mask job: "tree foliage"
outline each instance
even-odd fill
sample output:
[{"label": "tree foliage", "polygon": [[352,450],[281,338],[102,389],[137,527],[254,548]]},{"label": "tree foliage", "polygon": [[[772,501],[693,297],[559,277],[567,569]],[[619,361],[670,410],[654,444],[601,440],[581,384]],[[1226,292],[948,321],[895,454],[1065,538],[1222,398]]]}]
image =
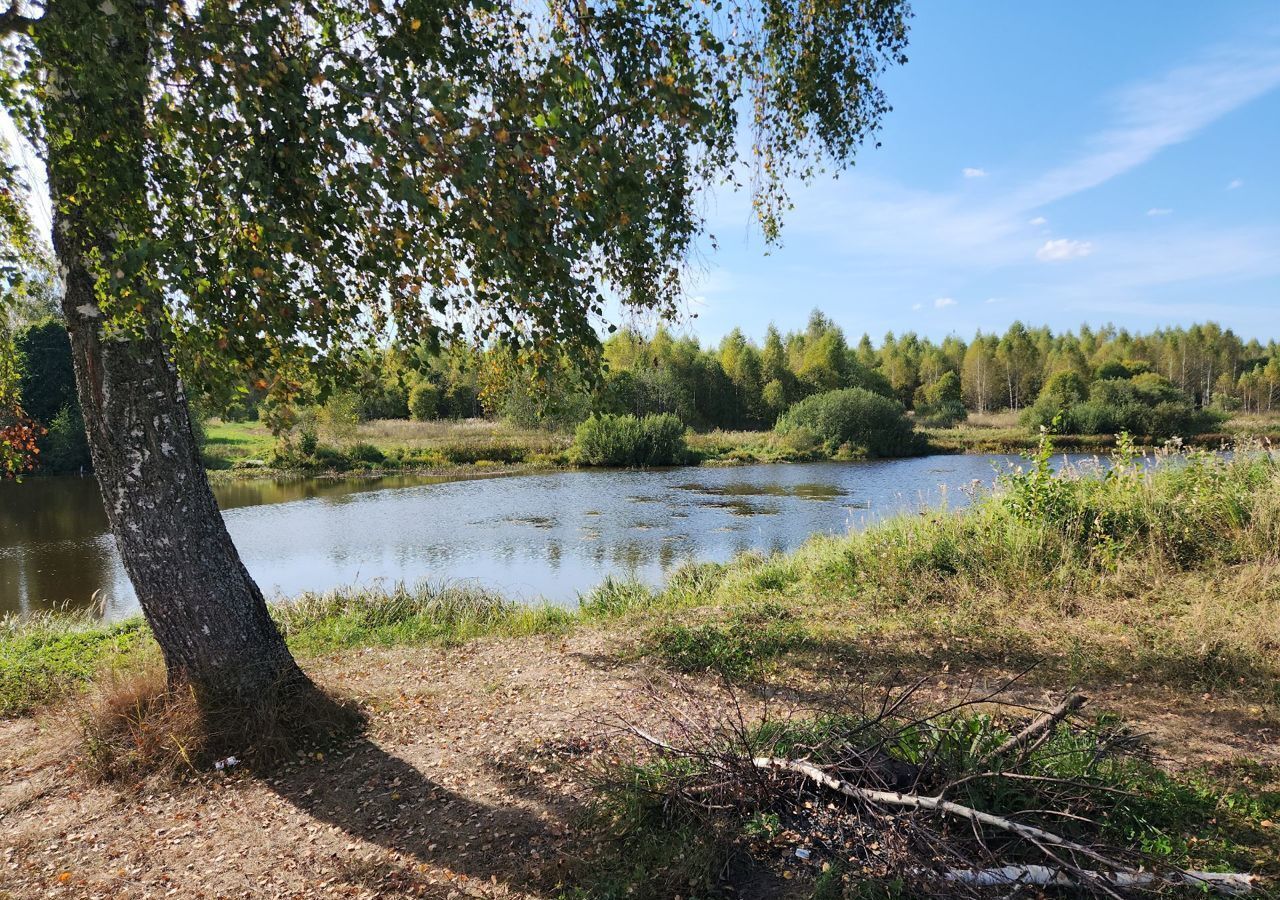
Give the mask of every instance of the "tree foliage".
[{"label": "tree foliage", "polygon": [[[227,404],[238,390],[292,391],[297,382],[279,374],[300,358],[326,376],[341,370],[370,341],[393,334],[407,345],[448,332],[520,342],[541,352],[592,347],[608,290],[629,306],[668,312],[676,307],[685,260],[702,228],[699,197],[719,184],[749,181],[765,237],[776,239],[788,181],[850,160],[889,107],[875,77],[904,58],[908,9],[899,0],[765,4],[663,0],[523,4],[498,0],[209,0],[195,5],[134,0],[53,0],[40,14],[10,22],[0,96],[38,151],[58,150],[57,193],[85,232],[113,236],[88,259],[107,329],[127,332],[160,323],[190,382]],[[112,130],[91,147],[74,143],[71,117],[93,117],[123,105],[138,127]]]}]

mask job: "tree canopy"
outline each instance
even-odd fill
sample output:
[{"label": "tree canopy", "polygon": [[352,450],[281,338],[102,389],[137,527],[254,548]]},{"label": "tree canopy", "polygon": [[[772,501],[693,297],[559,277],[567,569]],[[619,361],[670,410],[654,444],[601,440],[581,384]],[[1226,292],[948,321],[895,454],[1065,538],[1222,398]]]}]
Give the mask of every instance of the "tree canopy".
[{"label": "tree canopy", "polygon": [[[41,153],[61,148],[57,190],[84,229],[115,239],[88,259],[107,329],[129,331],[160,322],[188,378],[214,390],[289,389],[288,362],[301,359],[325,372],[373,339],[393,333],[410,344],[448,329],[518,341],[537,350],[592,345],[609,296],[633,307],[670,312],[677,304],[685,265],[703,226],[699,200],[717,184],[749,185],[765,237],[776,240],[788,180],[848,162],[889,108],[875,77],[903,58],[909,9],[897,0],[754,3],[663,0],[527,4],[489,0],[459,4],[428,0],[212,0],[193,4],[120,0],[52,0],[36,11],[10,10],[1,95],[24,134]],[[135,131],[115,128],[89,147],[76,142],[68,120],[114,116],[142,82],[146,88]],[[89,177],[115,165],[118,178]],[[142,172],[124,171],[131,159],[142,160]]]}]

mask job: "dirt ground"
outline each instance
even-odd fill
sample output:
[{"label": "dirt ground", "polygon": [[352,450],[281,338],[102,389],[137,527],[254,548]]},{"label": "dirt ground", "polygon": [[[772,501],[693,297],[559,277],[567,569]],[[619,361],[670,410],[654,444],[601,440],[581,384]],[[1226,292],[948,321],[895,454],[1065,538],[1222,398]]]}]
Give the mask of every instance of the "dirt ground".
[{"label": "dirt ground", "polygon": [[[176,786],[156,784],[127,789],[88,783],[74,763],[75,724],[66,713],[0,722],[0,898],[121,897],[241,898],[384,897],[556,897],[579,860],[589,857],[595,835],[581,819],[587,792],[585,772],[626,748],[617,726],[619,716],[660,733],[672,707],[690,714],[725,708],[728,692],[713,678],[674,675],[644,662],[621,662],[606,635],[583,631],[566,638],[481,641],[448,650],[417,648],[360,651],[307,666],[329,690],[361,699],[371,711],[371,730],[339,752],[301,759],[269,779],[210,774]],[[1120,711],[1174,767],[1245,757],[1280,764],[1280,744],[1273,728],[1245,704],[1209,695],[1182,696],[1157,685],[1131,684],[1091,690],[1091,709]],[[867,674],[810,666],[737,698],[750,713],[765,705],[795,710],[819,702],[826,692],[857,690]],[[929,677],[919,701],[938,703],[990,690],[1007,672],[921,672]],[[1052,701],[1048,688],[1022,681],[1011,692],[1015,701],[1043,707]]]}]

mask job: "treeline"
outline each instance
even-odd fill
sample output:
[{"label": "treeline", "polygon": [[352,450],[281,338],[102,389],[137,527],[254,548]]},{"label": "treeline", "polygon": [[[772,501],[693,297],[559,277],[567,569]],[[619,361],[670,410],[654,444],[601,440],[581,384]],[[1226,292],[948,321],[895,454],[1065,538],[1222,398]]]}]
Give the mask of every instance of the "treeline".
[{"label": "treeline", "polygon": [[[946,428],[973,414],[1015,410],[1027,427],[1048,426],[1064,432],[1100,434],[1127,430],[1146,436],[1188,435],[1211,429],[1226,413],[1280,410],[1280,345],[1244,339],[1214,323],[1136,333],[1110,326],[1059,333],[1014,322],[1003,334],[979,333],[969,342],[952,335],[939,342],[911,333],[885,335],[877,344],[866,333],[853,343],[832,319],[815,310],[804,329],[786,333],[770,326],[759,343],[735,329],[713,347],[661,327],[649,334],[623,328],[605,339],[593,359],[536,358],[503,346],[480,347],[460,341],[370,350],[360,358],[346,388],[334,394],[305,383],[288,404],[276,406],[263,389],[250,388],[229,405],[194,398],[198,410],[232,419],[262,419],[280,433],[312,428],[318,414],[331,422],[407,418],[426,420],[486,417],[528,425],[569,427],[593,415],[670,415],[693,429],[764,430],[773,428],[788,410],[808,397],[855,387],[893,400],[913,414],[913,424]],[[88,464],[64,331],[59,321],[45,318],[16,332],[23,404],[50,432],[43,440],[45,466],[66,472]]]},{"label": "treeline", "polygon": [[560,360],[539,366],[505,348],[480,348],[458,343],[438,348],[390,349],[368,356],[352,393],[361,418],[456,418],[484,416],[526,424],[578,422],[591,413],[672,414],[694,429],[768,429],[794,404],[810,395],[856,386],[897,400],[924,425],[948,425],[973,412],[1027,411],[1055,384],[1048,397],[1085,400],[1097,382],[1113,382],[1108,398],[1117,398],[1116,382],[1133,381],[1164,403],[1176,400],[1201,410],[1267,412],[1280,408],[1280,345],[1243,339],[1213,323],[1139,334],[1109,326],[1059,333],[1014,322],[1003,334],[977,334],[970,342],[952,335],[939,342],[913,334],[888,334],[877,344],[866,334],[852,344],[837,323],[815,311],[804,329],[784,334],[772,326],[758,343],[736,329],[712,347],[661,327],[650,334],[622,328],[602,343],[598,358],[585,363]]},{"label": "treeline", "polygon": [[[877,345],[867,334],[851,344],[842,329],[822,312],[813,312],[805,329],[784,334],[771,326],[759,344],[735,329],[712,348],[659,327],[652,335],[624,328],[603,341],[599,359],[584,368],[563,362],[542,373],[506,351],[455,347],[429,370],[431,396],[474,398],[473,413],[531,423],[542,421],[577,421],[591,412],[674,415],[694,429],[770,429],[787,409],[807,396],[855,386],[895,399],[913,412],[918,424],[946,426],[974,413],[1016,411],[1032,426],[1054,400],[1067,407],[1093,400],[1104,405],[1179,403],[1189,409],[1258,413],[1280,409],[1280,345],[1244,339],[1212,322],[1139,334],[1110,326],[1059,333],[1014,322],[1003,334],[977,334],[970,342],[953,335],[939,342],[911,333],[886,335]],[[370,371],[396,372],[398,351],[390,351]],[[458,403],[450,402],[447,414],[458,415]]]}]

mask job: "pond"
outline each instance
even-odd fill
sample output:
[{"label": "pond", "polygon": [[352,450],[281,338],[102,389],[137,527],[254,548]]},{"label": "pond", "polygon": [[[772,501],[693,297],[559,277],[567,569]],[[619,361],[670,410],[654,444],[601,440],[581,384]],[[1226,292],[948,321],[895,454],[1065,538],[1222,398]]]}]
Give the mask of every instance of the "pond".
[{"label": "pond", "polygon": [[[631,471],[570,471],[457,479],[405,476],[358,479],[256,479],[220,484],[215,489],[231,533],[249,569],[270,596],[377,582],[470,582],[517,598],[570,604],[609,575],[636,577],[652,583],[686,560],[725,560],[742,551],[790,551],[814,533],[842,533],[894,512],[967,504],[974,484],[988,485],[1019,457],[996,455],[953,455],[894,460]],[[111,538],[96,483],[90,478],[52,477],[0,484],[0,613],[100,603],[110,619],[135,611],[136,600]]]}]

